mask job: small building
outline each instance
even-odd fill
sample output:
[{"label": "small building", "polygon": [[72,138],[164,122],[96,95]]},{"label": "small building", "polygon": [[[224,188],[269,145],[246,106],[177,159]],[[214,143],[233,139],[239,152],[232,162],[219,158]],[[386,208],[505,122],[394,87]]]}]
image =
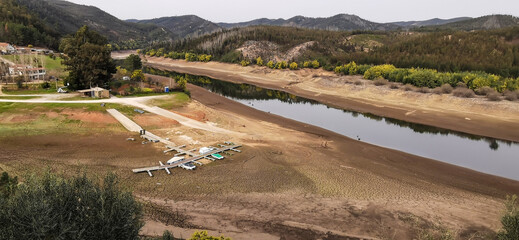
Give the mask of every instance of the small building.
[{"label": "small building", "polygon": [[0,42],[0,53],[3,54],[12,54],[16,53],[16,48],[12,45],[8,43],[6,43]]},{"label": "small building", "polygon": [[77,91],[83,95],[83,96],[95,98],[109,98],[110,96],[109,91],[105,89],[98,87],[94,87],[96,88],[93,88],[82,90]]},{"label": "small building", "polygon": [[9,67],[9,75],[14,76],[27,76],[29,80],[43,80],[45,79],[46,71],[44,68],[35,68],[29,65],[14,65]]}]

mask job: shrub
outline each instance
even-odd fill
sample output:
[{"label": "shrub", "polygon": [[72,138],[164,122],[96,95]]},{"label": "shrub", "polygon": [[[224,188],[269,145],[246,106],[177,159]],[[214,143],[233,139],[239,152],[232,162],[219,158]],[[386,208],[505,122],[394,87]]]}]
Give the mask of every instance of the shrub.
[{"label": "shrub", "polygon": [[515,92],[507,90],[507,91],[504,92],[504,96],[506,100],[511,101],[516,101],[519,97],[519,92],[515,91]]},{"label": "shrub", "polygon": [[256,60],[256,65],[261,66],[265,65],[264,64],[264,63],[261,57],[258,57]]},{"label": "shrub", "polygon": [[485,86],[480,88],[479,88],[475,90],[475,92],[477,95],[481,95],[485,96],[489,94],[490,93],[495,92],[495,90],[494,89],[487,86]]},{"label": "shrub", "polygon": [[391,83],[389,87],[392,89],[399,89],[399,84],[393,83]]},{"label": "shrub", "polygon": [[442,88],[441,87],[437,87],[433,89],[432,92],[434,94],[440,95],[443,94]]},{"label": "shrub", "polygon": [[475,94],[473,90],[466,88],[461,87],[457,87],[457,88],[453,90],[452,94],[457,97],[470,98],[475,97]]},{"label": "shrub", "polygon": [[50,87],[50,83],[48,82],[44,82],[41,84],[41,88],[45,89],[49,89]]},{"label": "shrub", "polygon": [[507,199],[505,203],[505,212],[501,219],[501,222],[503,226],[502,230],[500,230],[497,236],[499,240],[515,240],[519,239],[519,205],[517,201],[517,195],[507,196]]},{"label": "shrub", "polygon": [[415,91],[416,89],[417,88],[409,84],[405,84],[404,87],[404,91]]},{"label": "shrub", "polygon": [[315,60],[311,63],[312,68],[317,69],[321,66],[320,65],[319,61]]},{"label": "shrub", "polygon": [[449,84],[443,84],[441,87],[442,93],[447,94],[448,94],[452,93],[453,89],[451,85]]},{"label": "shrub", "polygon": [[362,85],[363,84],[361,80],[357,80],[353,83],[356,85]]},{"label": "shrub", "polygon": [[420,87],[422,88],[418,88],[417,91],[417,92],[424,93],[429,93],[430,91],[431,90],[427,87]]},{"label": "shrub", "polygon": [[380,77],[388,79],[390,73],[396,70],[396,67],[392,65],[388,64],[384,64],[386,65],[380,65],[374,66],[368,69],[364,74],[364,78],[371,80],[372,80]]},{"label": "shrub", "polygon": [[240,63],[243,67],[251,65],[250,64],[250,62],[246,60],[242,60]]},{"label": "shrub", "polygon": [[501,101],[501,96],[498,92],[494,90],[494,92],[489,92],[486,96],[488,100],[493,101]]},{"label": "shrub", "polygon": [[373,81],[374,85],[379,86],[387,85],[389,82],[385,79],[379,78]]},{"label": "shrub", "polygon": [[194,233],[189,240],[230,240],[230,238],[225,238],[224,236],[216,237],[208,235],[207,231],[202,231],[198,232],[198,231]]},{"label": "shrub", "polygon": [[48,172],[42,176],[34,176],[26,178],[23,183],[19,185],[15,193],[4,201],[0,206],[0,236],[4,239],[138,239],[139,230],[143,226],[141,205],[135,200],[131,193],[121,189],[116,176],[112,174],[106,176],[103,181],[89,179],[84,175],[68,179],[64,179]]},{"label": "shrub", "polygon": [[275,65],[276,64],[272,61],[270,61],[267,63],[267,67],[272,68],[270,69],[274,69]]},{"label": "shrub", "polygon": [[289,66],[290,69],[293,70],[297,70],[298,68],[298,64],[294,62],[292,62]]}]

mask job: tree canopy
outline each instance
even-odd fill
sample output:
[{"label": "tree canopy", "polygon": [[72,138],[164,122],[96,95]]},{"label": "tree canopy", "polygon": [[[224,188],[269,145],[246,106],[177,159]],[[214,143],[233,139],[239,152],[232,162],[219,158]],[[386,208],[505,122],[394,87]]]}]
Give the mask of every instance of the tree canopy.
[{"label": "tree canopy", "polygon": [[83,26],[72,36],[67,37],[62,40],[60,46],[60,50],[66,54],[64,63],[67,67],[69,74],[67,81],[70,85],[69,87],[74,90],[89,87],[102,86],[111,79],[112,74],[116,72],[115,64],[111,57],[111,49],[106,38],[94,31],[90,30],[87,26]]},{"label": "tree canopy", "polygon": [[126,58],[124,62],[124,68],[131,72],[135,71],[136,70],[141,70],[142,66],[142,62],[140,56],[138,55],[132,54]]},{"label": "tree canopy", "polygon": [[24,181],[16,187],[16,179],[4,174],[0,180],[2,187],[9,186],[10,195],[0,193],[0,239],[138,239],[138,233],[143,224],[141,220],[142,216],[141,206],[134,198],[130,192],[122,190],[115,175],[107,175],[103,181],[89,179],[84,175],[66,179],[47,172],[42,176],[28,176]]}]

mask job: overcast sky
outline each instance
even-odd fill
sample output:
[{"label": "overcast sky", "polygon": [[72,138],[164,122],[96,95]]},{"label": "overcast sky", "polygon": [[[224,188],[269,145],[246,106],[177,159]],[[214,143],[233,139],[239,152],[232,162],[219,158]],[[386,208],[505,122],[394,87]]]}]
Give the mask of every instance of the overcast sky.
[{"label": "overcast sky", "polygon": [[519,0],[513,0],[390,0],[286,0],[173,0],[68,0],[75,3],[95,6],[121,19],[147,19],[168,16],[176,16],[192,14],[214,22],[236,22],[247,21],[262,17],[271,18],[288,18],[298,15],[313,17],[328,17],[341,13],[354,14],[371,21],[380,22],[386,22],[416,20],[424,20],[434,18],[450,18],[466,16],[475,17],[492,14],[510,14],[519,17]]}]

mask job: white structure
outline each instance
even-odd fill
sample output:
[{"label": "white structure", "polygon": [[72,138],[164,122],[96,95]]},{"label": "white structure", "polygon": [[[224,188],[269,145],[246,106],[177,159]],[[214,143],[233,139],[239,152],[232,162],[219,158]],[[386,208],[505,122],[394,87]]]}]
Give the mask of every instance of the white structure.
[{"label": "white structure", "polygon": [[25,76],[27,75],[29,80],[44,80],[46,74],[46,70],[43,68],[33,68],[32,66],[26,65],[15,65],[9,67],[9,74],[12,76]]},{"label": "white structure", "polygon": [[204,147],[200,148],[199,152],[200,154],[204,154],[212,151],[212,149],[207,147]]},{"label": "white structure", "polygon": [[3,54],[12,54],[16,53],[16,48],[10,44],[8,43],[0,43],[0,53]]}]

